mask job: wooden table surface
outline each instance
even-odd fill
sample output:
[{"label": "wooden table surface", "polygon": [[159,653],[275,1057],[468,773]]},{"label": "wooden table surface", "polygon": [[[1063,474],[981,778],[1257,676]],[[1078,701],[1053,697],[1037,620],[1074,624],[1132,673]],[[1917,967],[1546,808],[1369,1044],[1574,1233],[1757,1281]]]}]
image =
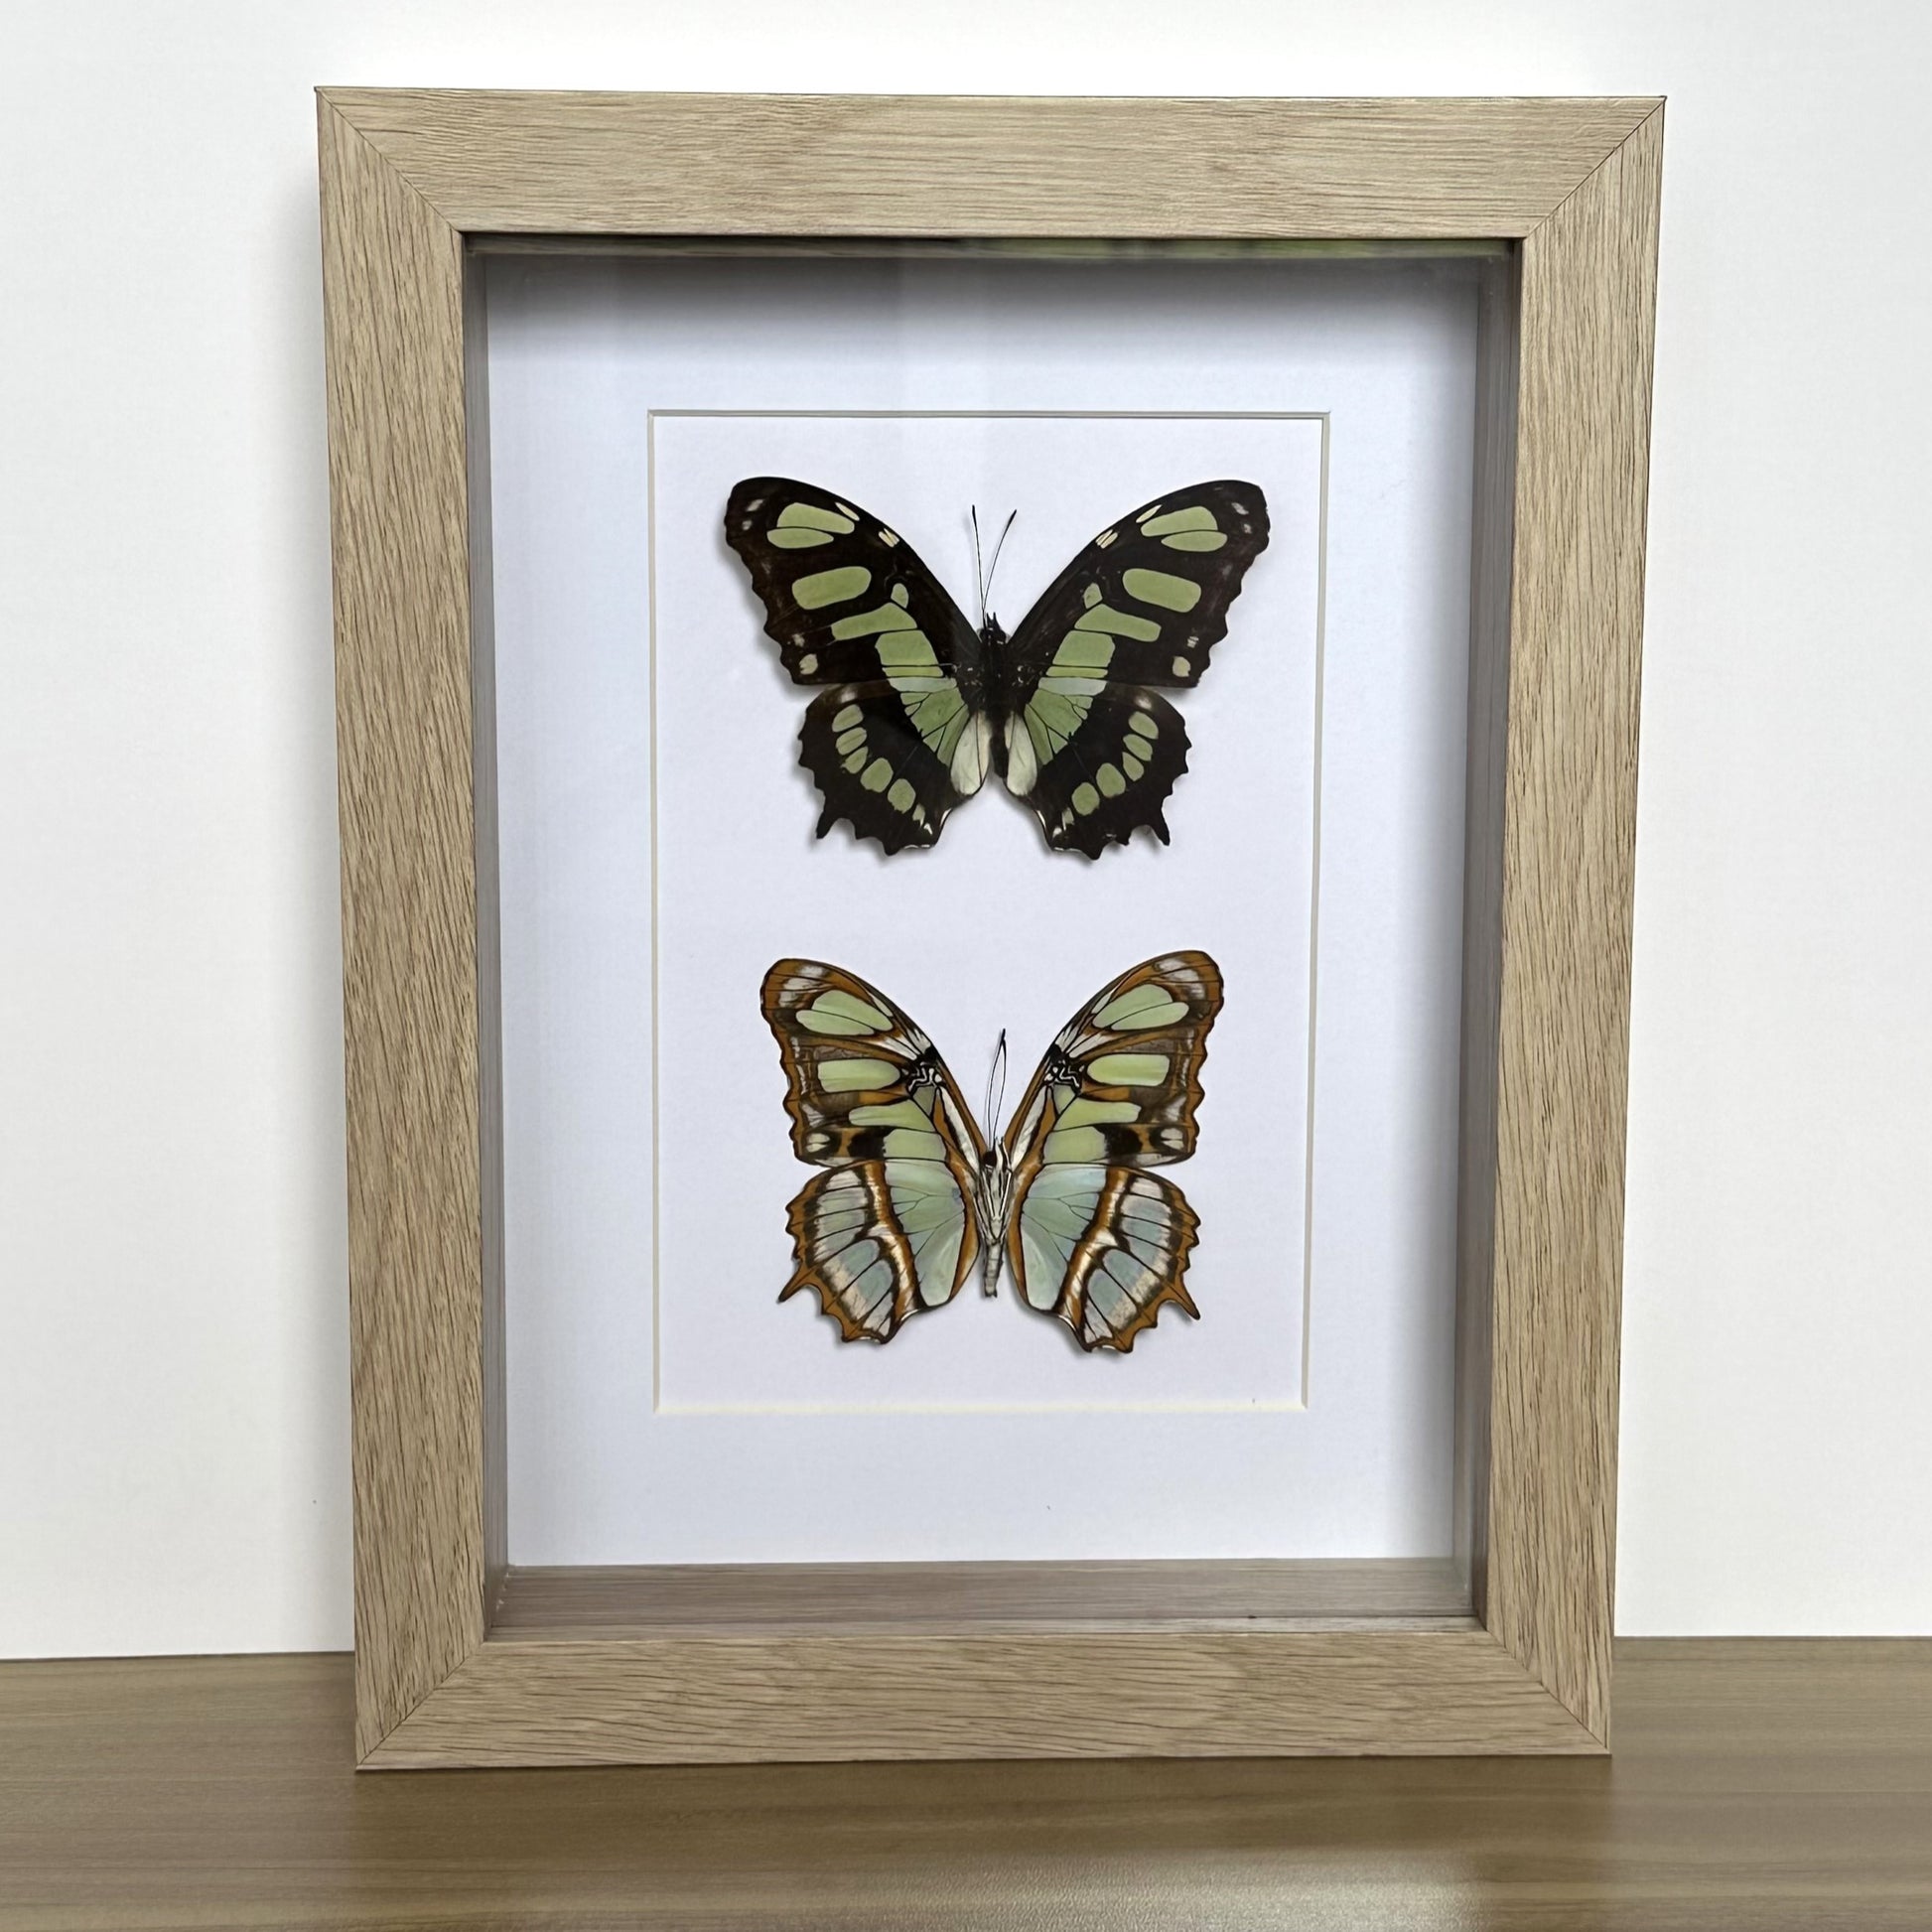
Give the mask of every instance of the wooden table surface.
[{"label": "wooden table surface", "polygon": [[976,1932],[1247,1928],[1646,1929],[1932,1928],[1932,1642],[1731,1640],[1619,1645],[1614,1759],[997,1763],[353,1775],[348,1666],[336,1656],[0,1665],[0,1928],[247,1927],[462,1928],[733,1927],[974,1928]]}]

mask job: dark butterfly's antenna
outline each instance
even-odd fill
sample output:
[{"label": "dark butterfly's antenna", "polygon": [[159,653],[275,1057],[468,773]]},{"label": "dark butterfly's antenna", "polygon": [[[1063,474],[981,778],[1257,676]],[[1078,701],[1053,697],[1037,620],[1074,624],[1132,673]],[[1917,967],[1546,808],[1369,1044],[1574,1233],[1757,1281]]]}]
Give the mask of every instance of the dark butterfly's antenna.
[{"label": "dark butterfly's antenna", "polygon": [[986,1102],[983,1117],[986,1123],[986,1133],[989,1144],[998,1139],[998,1110],[1003,1107],[1007,1056],[1007,1035],[1004,1028],[999,1036],[992,1067],[989,1074]]},{"label": "dark butterfly's antenna", "polygon": [[986,621],[986,615],[993,580],[1006,539],[1017,517],[1017,509],[1010,513],[996,543],[991,563],[987,571],[986,580],[981,593],[982,628]]},{"label": "dark butterfly's antenna", "polygon": [[981,630],[985,629],[988,620],[988,608],[992,583],[1006,538],[1017,516],[1017,510],[1010,513],[996,542],[990,565],[983,565],[981,535],[976,506],[970,508],[975,550],[975,569]]}]

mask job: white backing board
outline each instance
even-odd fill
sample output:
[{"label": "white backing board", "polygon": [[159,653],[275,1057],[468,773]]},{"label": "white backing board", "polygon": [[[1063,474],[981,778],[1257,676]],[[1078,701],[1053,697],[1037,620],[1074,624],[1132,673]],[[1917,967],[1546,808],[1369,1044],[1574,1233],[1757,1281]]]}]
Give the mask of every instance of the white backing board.
[{"label": "white backing board", "polygon": [[[1312,924],[1322,422],[1308,418],[753,414],[656,414],[651,428],[656,758],[657,1412],[1223,1408],[1299,1405],[1302,1391],[1310,959]],[[1012,621],[1096,531],[1173,486],[1225,475],[1260,484],[1275,523],[1200,689],[1182,698],[1193,765],[1169,803],[1171,847],[1144,836],[1096,861],[1047,851],[1035,818],[994,783],[951,817],[937,846],[888,858],[841,827],[817,841],[818,799],[796,757],[803,700],[765,641],[746,571],[720,539],[720,508],[737,480],[762,474],[804,475],[887,519],[974,607],[968,504],[1025,505],[1003,547],[993,593],[1013,587]],[[1064,1331],[965,1298],[883,1346],[839,1346],[808,1296],[773,1314],[770,1287],[790,1272],[781,1204],[807,1179],[783,1131],[778,1054],[755,1005],[765,970],[779,956],[823,957],[871,979],[927,1030],[977,1107],[1000,1030],[1009,1030],[1015,1100],[1040,1053],[1083,1000],[1142,958],[1191,945],[1211,952],[1231,992],[1212,1036],[1203,1119],[1212,1158],[1174,1171],[1205,1228],[1188,1285],[1215,1319],[1169,1317],[1130,1354],[1083,1354]]]},{"label": "white backing board", "polygon": [[[1466,273],[1430,267],[495,260],[487,268],[503,976],[512,1561],[530,1563],[1254,1555],[1410,1556],[1448,1549],[1456,1015],[1474,294]],[[1180,697],[1195,750],[1167,813],[1175,838],[1087,861],[1045,852],[1033,818],[993,786],[954,815],[937,849],[887,860],[840,828],[816,842],[817,795],[794,761],[801,709],[719,523],[731,483],[759,471],[808,477],[887,517],[971,611],[968,509],[1019,512],[992,598],[1009,625],[1080,544],[1139,501],[1212,475],[1261,483],[1275,524],[1200,689]],[[783,1206],[810,1173],[790,1154],[775,1047],[756,1009],[759,978],[782,952],[828,957],[878,982],[930,1032],[976,1106],[997,1032],[1010,1030],[1015,1086],[1075,1005],[1140,957],[1183,944],[1213,952],[1229,983],[1207,1061],[1200,1152],[1171,1173],[1203,1218],[1189,1284],[1204,1319],[1170,1312],[1129,1358],[1082,1355],[1056,1325],[971,1293],[880,1347],[842,1346],[806,1297],[774,1304],[790,1265]]]}]

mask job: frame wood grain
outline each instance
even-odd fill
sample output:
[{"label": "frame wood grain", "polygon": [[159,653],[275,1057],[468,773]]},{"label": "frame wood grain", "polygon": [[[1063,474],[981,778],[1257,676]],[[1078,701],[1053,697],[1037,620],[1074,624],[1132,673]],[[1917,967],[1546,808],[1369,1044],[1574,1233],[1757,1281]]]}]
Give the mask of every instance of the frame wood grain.
[{"label": "frame wood grain", "polygon": [[[341,761],[355,1498],[357,1759],[368,1766],[883,1756],[1543,1751],[1607,1748],[1618,1305],[1639,647],[1662,108],[1660,100],[1005,100],[495,93],[326,89],[319,96]],[[1316,1566],[1002,1566],[936,1579],[904,1573],[515,1573],[504,1551],[491,756],[485,493],[471,478],[479,315],[466,262],[485,236],[1228,241],[1511,242],[1482,297],[1462,1084],[1457,1566],[1343,1586]]]}]

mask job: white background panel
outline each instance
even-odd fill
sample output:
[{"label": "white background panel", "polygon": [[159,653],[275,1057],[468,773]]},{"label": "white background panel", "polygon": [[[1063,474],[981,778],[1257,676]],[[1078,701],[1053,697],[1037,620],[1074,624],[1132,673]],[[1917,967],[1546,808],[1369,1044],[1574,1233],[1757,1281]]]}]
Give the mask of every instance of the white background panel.
[{"label": "white background panel", "polygon": [[[654,512],[657,791],[658,1402],[661,1409],[1245,1405],[1301,1402],[1311,947],[1313,919],[1322,425],[1318,419],[676,415],[655,418]],[[951,817],[937,846],[889,858],[842,827],[816,840],[819,797],[796,758],[803,692],[784,674],[745,569],[720,538],[721,508],[737,480],[799,474],[878,513],[974,607],[969,502],[998,525],[1021,506],[1000,560],[993,608],[1011,624],[1096,531],[1167,490],[1225,475],[1258,484],[1271,507],[1272,541],[1249,575],[1201,686],[1175,698],[1191,737],[1190,767],[1169,801],[1170,846],[1144,835],[1094,861],[1046,849],[1035,819],[993,782]],[[1187,1285],[1209,1319],[1167,1316],[1130,1354],[1083,1354],[1062,1329],[963,1299],[881,1347],[839,1345],[809,1292],[775,1313],[770,1300],[791,1269],[781,1207],[809,1175],[791,1153],[776,1046],[756,1006],[764,971],[780,956],[823,958],[857,972],[896,1000],[933,1038],[977,1110],[1001,1029],[1010,1035],[1009,1109],[1055,1033],[1089,996],[1142,959],[1188,946],[1209,952],[1229,992],[1210,1039],[1205,1154],[1172,1173],[1203,1220]]]},{"label": "white background panel", "polygon": [[[1473,293],[1467,268],[1114,267],[542,263],[491,264],[490,350],[503,905],[512,1556],[526,1562],[1257,1554],[1415,1555],[1446,1547],[1453,1119]],[[1044,851],[1034,819],[994,787],[956,812],[936,849],[887,860],[840,829],[816,841],[817,796],[795,759],[803,694],[784,677],[720,518],[732,483],[767,471],[818,480],[885,517],[970,603],[970,503],[996,522],[1018,507],[993,599],[1009,623],[1095,530],[1168,487],[1223,474],[1262,483],[1275,525],[1202,686],[1181,700],[1195,751],[1168,811],[1175,840],[1085,860]],[[1002,1026],[1016,1057],[1012,1093],[1073,1008],[1129,964],[1179,944],[1213,952],[1231,988],[1209,1049],[1201,1154],[1172,1173],[1203,1218],[1190,1284],[1204,1319],[1168,1315],[1128,1358],[1082,1355],[1054,1325],[971,1294],[881,1347],[840,1344],[806,1298],[774,1306],[790,1262],[783,1207],[810,1173],[791,1157],[775,1046],[756,1010],[757,985],[778,955],[826,956],[875,980],[931,1032],[975,1105]],[[1312,1225],[1309,1220],[1311,1036],[1315,1044]],[[828,1470],[867,1470],[828,1506]]]}]

